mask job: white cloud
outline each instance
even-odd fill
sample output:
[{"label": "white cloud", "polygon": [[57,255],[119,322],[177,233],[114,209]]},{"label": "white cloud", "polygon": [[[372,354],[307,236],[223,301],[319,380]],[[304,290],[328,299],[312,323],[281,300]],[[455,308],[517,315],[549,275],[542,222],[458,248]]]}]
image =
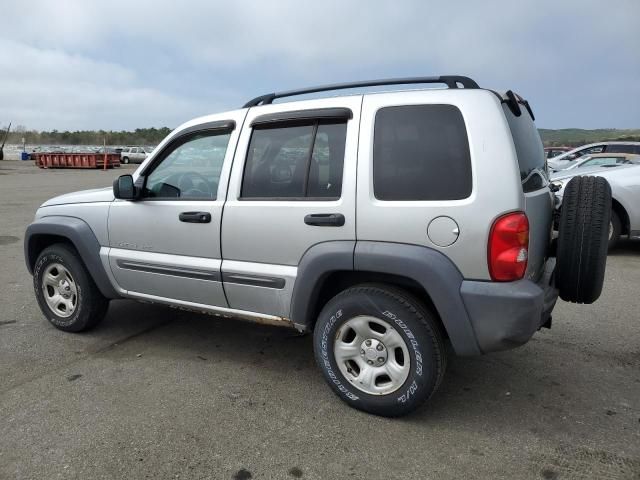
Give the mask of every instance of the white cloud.
[{"label": "white cloud", "polygon": [[[36,105],[17,104],[17,95],[0,93],[14,113],[40,111],[39,126],[56,126],[57,107],[66,106],[67,124],[77,128],[100,123],[92,109],[102,104],[104,126],[115,128],[174,122],[190,116],[236,106],[244,99],[268,91],[325,82],[354,80],[374,76],[401,76],[423,74],[470,74],[483,85],[500,89],[513,88],[531,97],[543,126],[610,126],[597,123],[609,118],[619,126],[640,126],[640,112],[628,110],[627,94],[638,93],[640,34],[637,25],[640,12],[639,0],[611,0],[603,10],[603,3],[593,0],[555,0],[460,2],[325,0],[321,2],[305,2],[300,0],[216,2],[209,0],[174,2],[117,0],[105,1],[67,0],[63,3],[46,0],[25,0],[5,5],[0,35],[14,44],[1,44],[0,69],[12,69],[0,78],[0,89],[12,88],[28,96],[31,90]],[[26,81],[18,71],[19,66],[40,71],[41,77]],[[29,62],[21,61],[15,45],[31,56]],[[43,99],[43,90],[60,100]],[[595,110],[603,113],[598,119],[588,116]],[[602,93],[605,84],[614,91]],[[99,74],[83,73],[86,67]]]},{"label": "white cloud", "polygon": [[0,39],[0,72],[4,72],[0,77],[0,113],[3,124],[9,121],[37,128],[75,129],[86,128],[133,128],[141,126],[176,124],[189,118],[197,108],[193,102],[139,85],[136,72],[116,64],[93,60],[77,54],[73,55],[62,51],[41,49],[10,41]]}]

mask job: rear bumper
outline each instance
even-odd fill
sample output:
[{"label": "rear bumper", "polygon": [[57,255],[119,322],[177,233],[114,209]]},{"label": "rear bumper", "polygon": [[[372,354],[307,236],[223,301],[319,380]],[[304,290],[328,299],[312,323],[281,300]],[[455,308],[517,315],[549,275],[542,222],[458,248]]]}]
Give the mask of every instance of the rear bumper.
[{"label": "rear bumper", "polygon": [[527,279],[514,282],[503,283],[495,282],[463,281],[460,291],[480,349],[483,353],[511,349],[526,343],[541,326],[548,322],[559,294],[553,283],[553,272],[555,268],[555,257],[547,261],[544,274],[537,283]]}]

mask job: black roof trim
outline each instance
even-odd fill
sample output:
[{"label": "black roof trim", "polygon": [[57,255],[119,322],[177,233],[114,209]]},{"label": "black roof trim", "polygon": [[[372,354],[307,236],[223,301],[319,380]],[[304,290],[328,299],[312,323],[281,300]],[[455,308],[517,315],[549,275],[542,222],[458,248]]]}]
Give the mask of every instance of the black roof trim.
[{"label": "black roof trim", "polygon": [[251,126],[262,125],[288,123],[296,123],[314,120],[348,120],[354,117],[350,108],[322,108],[318,109],[300,110],[283,112],[279,112],[262,115],[257,117],[252,121]]},{"label": "black roof trim", "polygon": [[422,84],[439,83],[446,84],[448,88],[458,88],[461,84],[463,88],[472,89],[476,89],[480,88],[476,82],[470,78],[465,76],[434,76],[430,77],[414,77],[396,78],[334,84],[287,91],[262,95],[251,100],[244,105],[243,108],[248,108],[260,105],[271,104],[275,99],[293,96],[309,94],[328,91],[359,88],[365,87],[395,85]]},{"label": "black roof trim", "polygon": [[212,131],[212,130],[229,133],[235,130],[236,126],[236,122],[233,120],[216,120],[218,121],[213,121],[194,125],[183,130],[177,135],[180,136],[194,132],[201,131]]}]

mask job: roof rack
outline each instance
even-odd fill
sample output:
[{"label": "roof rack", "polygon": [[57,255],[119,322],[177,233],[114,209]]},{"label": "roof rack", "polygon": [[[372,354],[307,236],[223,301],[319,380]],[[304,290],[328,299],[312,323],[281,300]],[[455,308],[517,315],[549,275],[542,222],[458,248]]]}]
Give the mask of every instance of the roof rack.
[{"label": "roof rack", "polygon": [[459,85],[467,89],[476,89],[480,88],[476,82],[470,78],[465,76],[434,76],[430,77],[416,77],[396,78],[333,84],[302,89],[266,94],[255,98],[246,103],[242,108],[247,108],[262,105],[271,104],[275,99],[280,98],[328,91],[348,89],[377,86],[396,85],[437,83],[446,84],[448,88],[454,89],[459,87]]}]

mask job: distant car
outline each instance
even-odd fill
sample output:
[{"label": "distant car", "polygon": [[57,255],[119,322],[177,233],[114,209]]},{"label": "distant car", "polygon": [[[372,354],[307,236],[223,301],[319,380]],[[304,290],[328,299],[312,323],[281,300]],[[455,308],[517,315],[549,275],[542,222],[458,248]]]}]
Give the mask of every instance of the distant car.
[{"label": "distant car", "polygon": [[121,163],[125,164],[132,163],[141,163],[147,158],[147,153],[144,147],[126,147],[122,149],[121,154]]},{"label": "distant car", "polygon": [[548,160],[548,165],[554,170],[560,170],[565,164],[565,162],[569,162],[590,154],[609,153],[623,153],[640,154],[640,142],[615,142],[603,142],[590,144],[582,146]]},{"label": "distant car", "polygon": [[616,167],[620,165],[636,163],[640,164],[640,155],[623,153],[617,154],[610,154],[604,153],[602,154],[597,154],[587,155],[575,160],[563,163],[560,167],[554,168],[549,168],[554,172],[561,172],[571,170],[578,168],[580,169],[593,167],[606,168]]},{"label": "distant car", "polygon": [[573,149],[570,148],[572,147],[546,147],[544,148],[545,158],[550,159],[556,157],[565,153]]},{"label": "distant car", "polygon": [[577,168],[559,172],[551,176],[551,183],[558,189],[556,193],[558,212],[562,207],[562,201],[566,186],[573,177],[586,174],[606,178],[610,185],[612,192],[612,210],[609,228],[609,248],[614,247],[622,235],[629,235],[629,238],[640,238],[640,164],[630,163],[620,165],[614,168],[604,168],[596,166]]}]

